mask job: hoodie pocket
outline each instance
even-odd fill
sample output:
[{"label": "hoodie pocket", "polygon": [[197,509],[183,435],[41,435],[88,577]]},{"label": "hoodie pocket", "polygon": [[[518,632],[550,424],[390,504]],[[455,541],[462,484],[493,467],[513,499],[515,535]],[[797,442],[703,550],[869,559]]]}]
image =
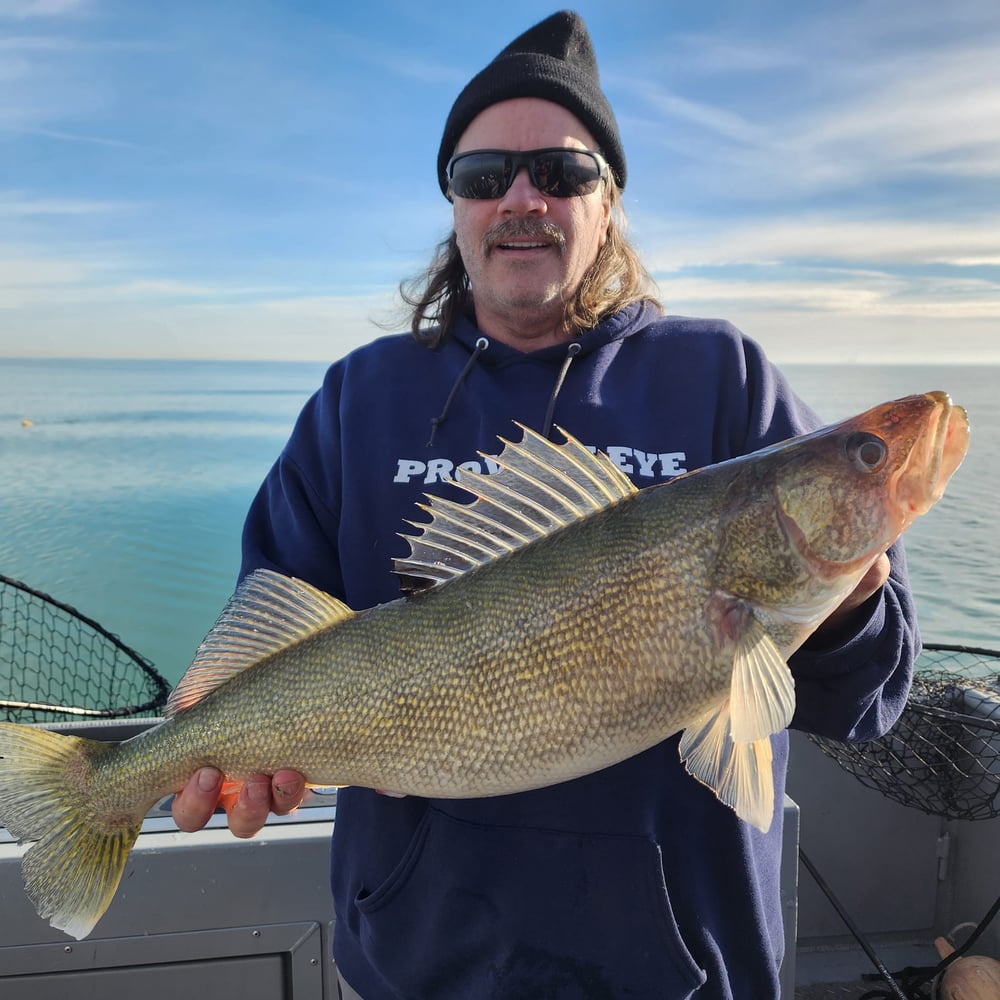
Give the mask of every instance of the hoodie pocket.
[{"label": "hoodie pocket", "polygon": [[362,947],[373,967],[400,996],[420,1000],[467,1000],[472,997],[494,1000],[613,998],[680,1000],[690,997],[705,979],[681,938],[665,887],[659,848],[647,838],[564,833],[545,830],[487,826],[461,821],[432,808],[426,814],[405,855],[391,877],[374,891],[357,895]]}]

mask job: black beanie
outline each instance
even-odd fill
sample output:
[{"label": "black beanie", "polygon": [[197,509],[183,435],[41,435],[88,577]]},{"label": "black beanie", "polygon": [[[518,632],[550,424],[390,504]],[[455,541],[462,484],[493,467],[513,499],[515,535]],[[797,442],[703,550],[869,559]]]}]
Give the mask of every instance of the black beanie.
[{"label": "black beanie", "polygon": [[497,57],[472,79],[456,100],[446,122],[438,156],[438,176],[442,192],[447,193],[448,183],[446,168],[461,135],[476,116],[487,107],[512,98],[533,97],[551,101],[571,111],[593,135],[610,167],[618,186],[623,188],[626,180],[626,162],[614,114],[601,89],[594,50],[585,23],[574,11],[559,11],[526,31],[500,52]]}]

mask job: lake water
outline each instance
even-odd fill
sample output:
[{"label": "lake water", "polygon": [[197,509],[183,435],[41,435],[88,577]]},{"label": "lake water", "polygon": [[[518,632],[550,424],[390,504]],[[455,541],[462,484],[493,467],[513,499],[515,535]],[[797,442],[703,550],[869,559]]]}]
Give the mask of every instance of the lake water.
[{"label": "lake water", "polygon": [[[233,588],[239,561],[239,538],[246,507],[289,433],[299,409],[320,382],[326,365],[312,363],[22,360],[0,359],[0,571],[81,610],[150,659],[172,683],[180,676]],[[839,419],[896,396],[942,388],[968,409],[974,429],[969,456],[938,507],[907,533],[907,552],[925,640],[1000,647],[1000,564],[994,515],[1000,495],[1000,369],[985,367],[787,366],[787,372],[800,393],[827,419]]]}]

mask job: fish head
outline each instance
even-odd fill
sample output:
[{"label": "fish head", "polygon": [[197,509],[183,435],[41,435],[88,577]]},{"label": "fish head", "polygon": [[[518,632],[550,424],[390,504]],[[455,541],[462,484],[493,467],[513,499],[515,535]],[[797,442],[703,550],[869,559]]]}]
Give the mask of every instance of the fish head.
[{"label": "fish head", "polygon": [[920,516],[942,497],[947,482],[963,460],[969,441],[968,415],[943,392],[932,392],[883,403],[859,415],[745,457],[748,474],[730,482],[716,580],[719,588],[787,621],[797,621],[795,641],[821,622],[847,595],[876,560]]},{"label": "fish head", "polygon": [[966,454],[969,438],[968,415],[943,392],[932,392],[891,401],[789,444],[787,462],[780,463],[773,480],[778,520],[792,548],[820,575],[840,574],[860,563],[864,568],[895,542],[914,520],[932,507],[942,496],[946,485]]}]

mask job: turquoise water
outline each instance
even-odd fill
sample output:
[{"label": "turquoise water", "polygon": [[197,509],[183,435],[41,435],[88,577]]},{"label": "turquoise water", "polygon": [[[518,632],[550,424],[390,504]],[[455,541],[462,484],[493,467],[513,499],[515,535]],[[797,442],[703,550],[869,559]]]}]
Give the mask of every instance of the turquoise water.
[{"label": "turquoise water", "polygon": [[239,539],[243,516],[256,490],[290,432],[296,414],[322,378],[323,364],[2,360],[0,364],[0,572],[46,592],[95,619],[150,659],[172,683],[182,674],[233,587],[239,564]]},{"label": "turquoise water", "polygon": [[[299,409],[321,380],[325,365],[304,363],[19,360],[0,359],[0,573],[19,579],[89,614],[151,660],[171,682],[180,676],[232,589],[238,567],[241,521],[254,492],[288,436]],[[974,429],[970,454],[941,503],[906,535],[910,564],[925,639],[1000,647],[1000,570],[994,512],[1000,498],[1000,368],[788,366],[788,372],[801,394],[829,420],[847,416],[893,396],[944,388],[969,410]]]},{"label": "turquoise water", "polygon": [[924,640],[1000,649],[1000,534],[997,527],[997,513],[1000,506],[1000,368],[988,366],[788,366],[784,368],[798,391],[827,420],[840,420],[879,402],[918,392],[943,390],[968,411],[972,430],[969,452],[938,505],[914,523],[905,536],[906,552]]}]

